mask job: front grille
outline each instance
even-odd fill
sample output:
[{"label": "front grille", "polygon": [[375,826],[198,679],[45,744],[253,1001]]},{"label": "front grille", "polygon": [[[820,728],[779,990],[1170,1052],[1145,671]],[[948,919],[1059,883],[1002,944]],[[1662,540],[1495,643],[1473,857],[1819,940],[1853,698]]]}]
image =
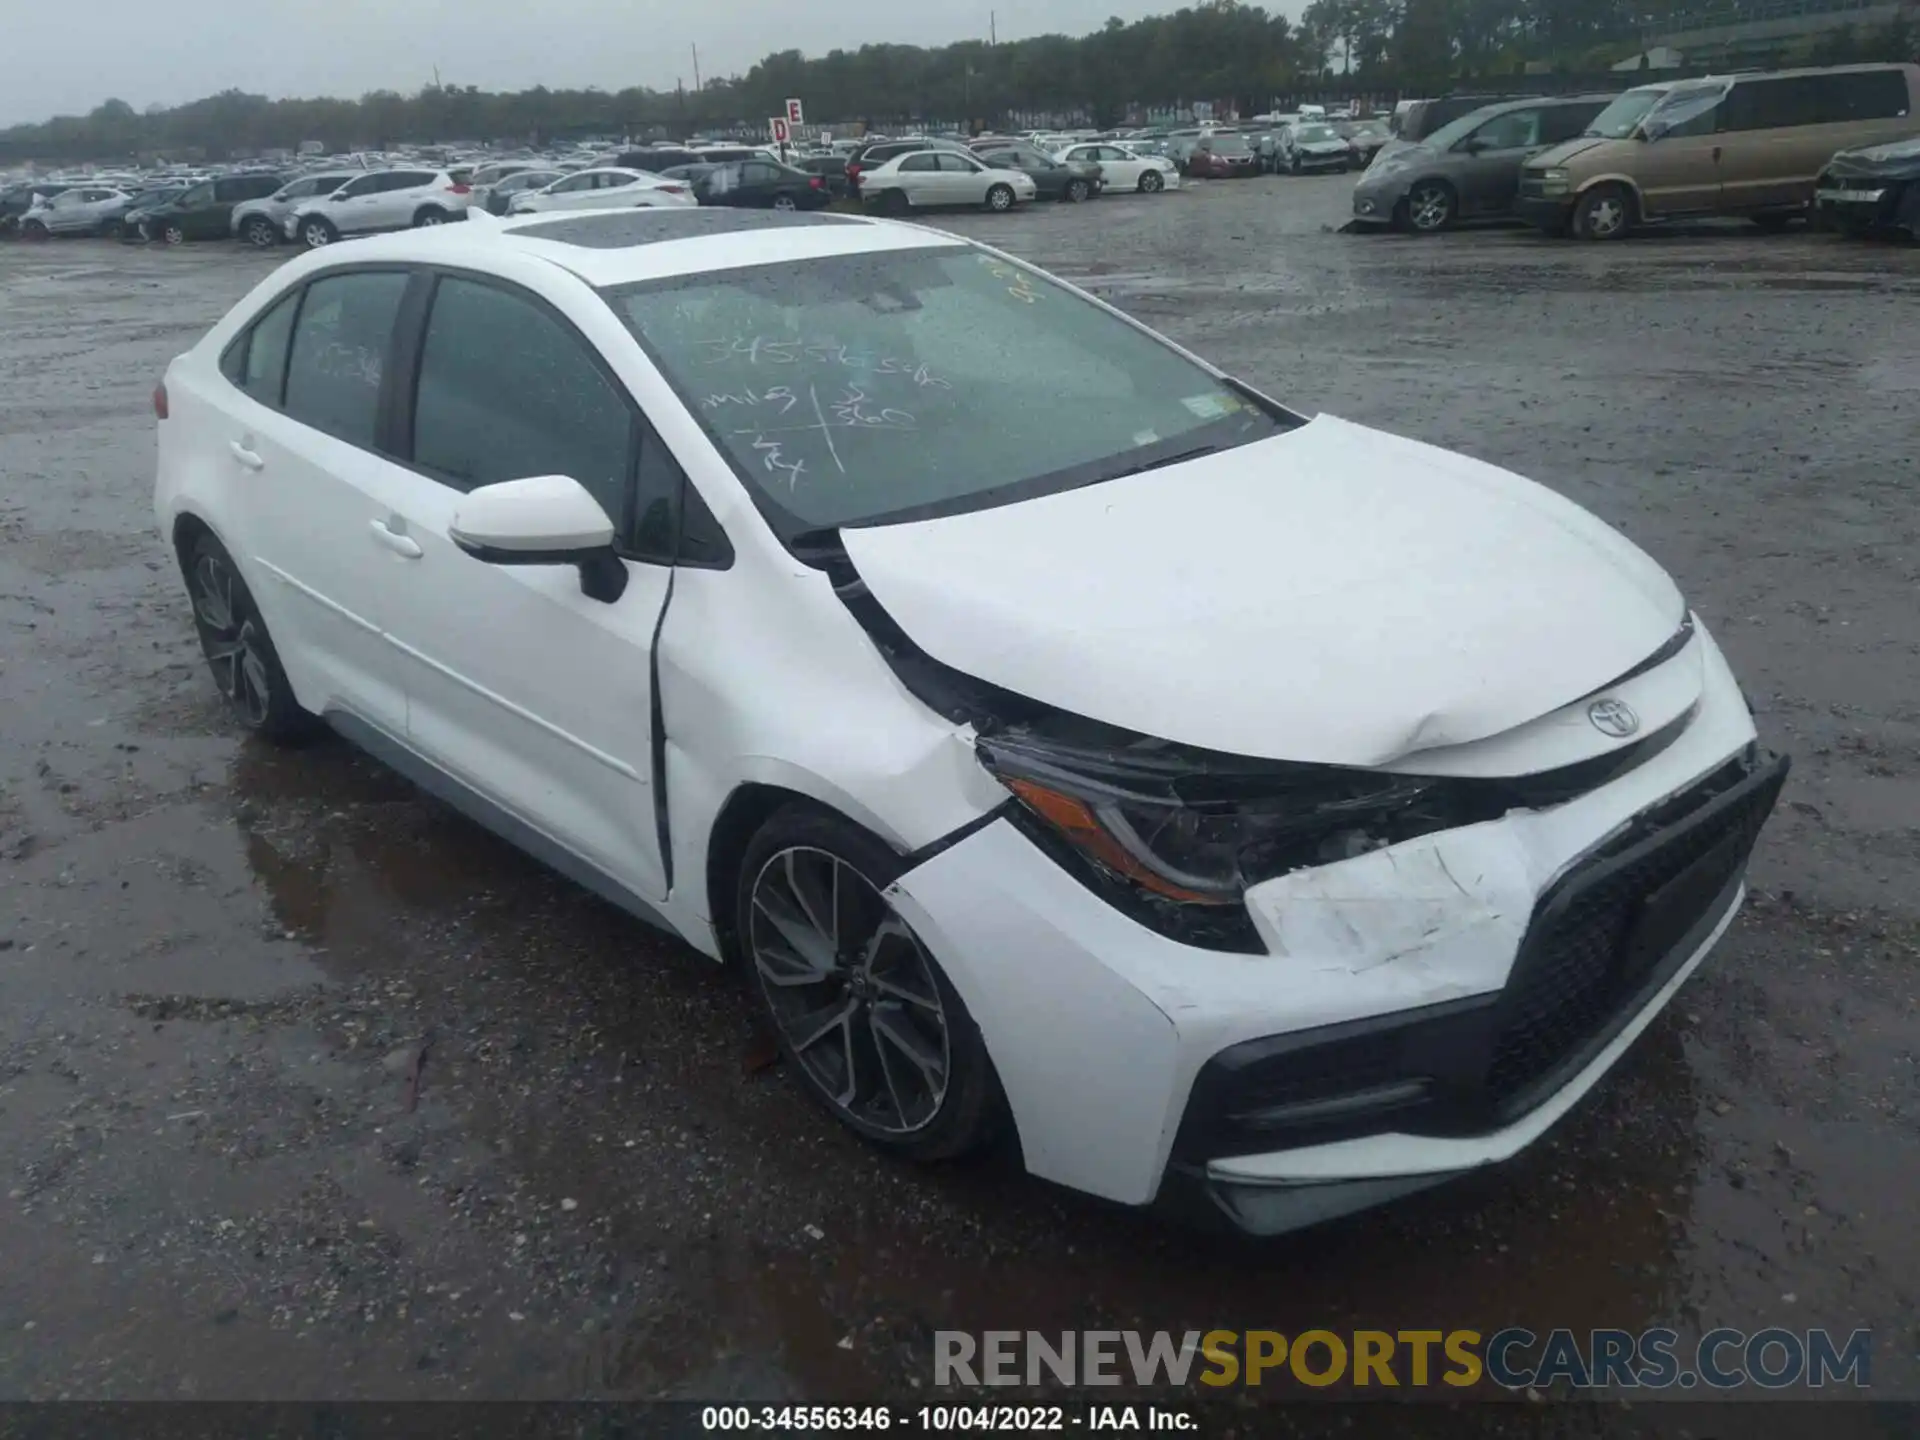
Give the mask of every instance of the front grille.
[{"label": "front grille", "polygon": [[1708,914],[1743,868],[1784,781],[1783,767],[1707,801],[1696,814],[1623,841],[1577,866],[1541,901],[1505,991],[1499,1034],[1486,1082],[1490,1099],[1503,1115],[1523,1112],[1616,1027],[1658,974],[1661,959],[1682,960],[1675,948]]},{"label": "front grille", "polygon": [[1504,990],[1387,1016],[1241,1042],[1213,1056],[1196,1076],[1175,1142],[1174,1158],[1183,1164],[1376,1133],[1384,1129],[1428,1135],[1477,1135],[1501,1128],[1564,1085],[1639,1012],[1693,952],[1722,911],[1785,780],[1787,761],[1746,753],[1685,791],[1644,811],[1621,835],[1571,868],[1539,900]]}]

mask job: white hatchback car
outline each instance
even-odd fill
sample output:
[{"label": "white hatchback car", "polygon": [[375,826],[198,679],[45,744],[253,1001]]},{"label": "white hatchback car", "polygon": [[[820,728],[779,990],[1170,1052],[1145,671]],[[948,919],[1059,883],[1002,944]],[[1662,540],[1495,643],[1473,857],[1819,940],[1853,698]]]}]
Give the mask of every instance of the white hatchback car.
[{"label": "white hatchback car", "polygon": [[288,239],[303,242],[309,249],[321,248],[345,236],[409,228],[430,228],[463,219],[471,200],[471,187],[444,170],[396,168],[362,174],[325,196],[299,201],[283,221]]},{"label": "white hatchback car", "polygon": [[510,214],[631,207],[691,207],[698,203],[687,184],[644,171],[618,167],[605,167],[576,172],[536,190],[524,190],[512,196],[508,208]]},{"label": "white hatchback car", "polygon": [[158,391],[157,521],[180,560],[208,663],[241,721],[275,741],[331,726],[560,870],[745,975],[802,1087],[856,1133],[918,1158],[956,1155],[1011,1131],[1031,1172],[1123,1203],[1192,1203],[1249,1231],[1276,1232],[1381,1201],[1514,1155],[1596,1083],[1706,957],[1740,905],[1747,857],[1784,781],[1718,648],[1653,560],[1570,501],[1495,466],[1327,416],[1307,420],[1071,286],[1005,254],[915,224],[703,207],[486,220],[306,255],[266,278],[167,372]]}]

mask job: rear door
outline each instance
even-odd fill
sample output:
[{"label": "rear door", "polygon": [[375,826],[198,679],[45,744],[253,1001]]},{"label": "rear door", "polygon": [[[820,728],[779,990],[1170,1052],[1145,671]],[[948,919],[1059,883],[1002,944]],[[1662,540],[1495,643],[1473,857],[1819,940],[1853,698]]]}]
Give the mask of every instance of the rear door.
[{"label": "rear door", "polygon": [[438,177],[435,172],[417,171],[401,171],[382,177],[382,184],[373,196],[369,211],[374,218],[373,228],[384,230],[405,228],[411,225],[416,211],[431,198],[427,190]]},{"label": "rear door", "polygon": [[393,467],[376,453],[382,386],[408,273],[397,269],[361,269],[322,275],[285,297],[223,356],[222,371],[235,392],[220,408],[217,461],[231,473],[228,544],[241,561],[289,665],[299,669],[303,701],[318,710],[345,709],[397,737],[405,733],[406,708],[399,661],[381,634],[382,598],[403,561],[375,528],[394,504]]},{"label": "rear door", "polygon": [[[538,830],[651,900],[666,890],[653,798],[651,649],[672,569],[645,559],[654,499],[678,472],[587,335],[550,301],[495,278],[446,273],[435,281],[419,345],[413,399],[398,420],[413,472],[387,523],[418,546],[387,628],[407,670],[410,746]],[[622,542],[629,583],[611,604],[584,596],[576,567],[494,566],[469,557],[447,535],[466,493],[499,480],[569,474],[599,499]]]}]

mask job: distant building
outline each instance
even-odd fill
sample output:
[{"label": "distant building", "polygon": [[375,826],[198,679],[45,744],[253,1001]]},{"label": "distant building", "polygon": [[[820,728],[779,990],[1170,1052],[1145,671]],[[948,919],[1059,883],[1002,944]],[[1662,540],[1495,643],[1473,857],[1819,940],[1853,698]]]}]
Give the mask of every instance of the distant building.
[{"label": "distant building", "polygon": [[1655,71],[1680,68],[1686,61],[1682,51],[1663,45],[1651,47],[1612,66],[1612,71],[1623,72],[1644,70]]},{"label": "distant building", "polygon": [[1908,7],[1899,0],[1741,0],[1674,14],[1642,33],[1644,51],[1673,50],[1684,56],[1686,66],[1695,69],[1763,67],[1779,63],[1787,52],[1807,37],[1850,27],[1858,34],[1892,24]]}]

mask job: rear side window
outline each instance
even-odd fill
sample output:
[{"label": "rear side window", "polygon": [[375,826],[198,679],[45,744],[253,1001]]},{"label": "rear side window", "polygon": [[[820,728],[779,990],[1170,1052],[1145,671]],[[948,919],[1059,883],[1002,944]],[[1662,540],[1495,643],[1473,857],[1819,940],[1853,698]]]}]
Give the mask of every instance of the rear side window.
[{"label": "rear side window", "polygon": [[1749,131],[1823,123],[1822,100],[1828,76],[1800,76],[1746,81],[1736,83],[1722,108],[1721,129],[1728,131]]},{"label": "rear side window", "polygon": [[1906,73],[1895,68],[1877,71],[1836,74],[1820,77],[1823,94],[1823,109],[1828,119],[1836,121],[1855,121],[1906,117],[1911,113],[1912,103]]},{"label": "rear side window", "polygon": [[570,475],[598,499],[620,534],[629,534],[629,482],[635,414],[577,333],[533,300],[492,285],[447,276],[437,285],[423,346],[414,409],[413,461],[463,491],[506,480],[554,474]]},{"label": "rear side window", "polygon": [[408,277],[400,272],[357,272],[314,280],[308,287],[293,333],[288,364],[284,408],[294,419],[363,448],[374,448],[380,390],[396,317]]},{"label": "rear side window", "polygon": [[281,299],[242,336],[231,345],[223,356],[221,368],[229,380],[261,403],[276,407],[281,406],[289,342],[300,295],[297,289]]}]

